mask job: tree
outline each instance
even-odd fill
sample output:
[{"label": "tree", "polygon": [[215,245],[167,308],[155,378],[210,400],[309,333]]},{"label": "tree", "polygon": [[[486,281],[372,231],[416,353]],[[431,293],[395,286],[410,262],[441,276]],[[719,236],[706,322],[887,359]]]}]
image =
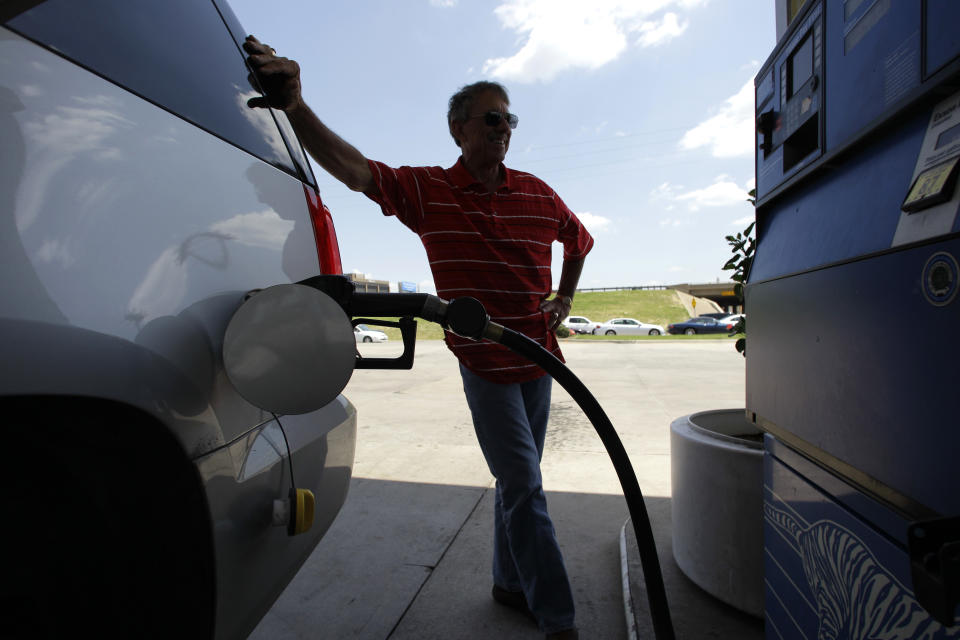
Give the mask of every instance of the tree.
[{"label": "tree", "polygon": [[[743,287],[747,280],[755,249],[755,239],[753,233],[755,225],[755,220],[746,229],[734,236],[730,235],[726,236],[726,240],[731,249],[733,256],[723,265],[723,270],[729,270],[733,271],[731,278],[735,283],[734,288],[735,295],[743,311],[744,315],[732,329],[731,335],[744,334],[735,344],[736,349],[744,356],[746,355],[746,311]],[[756,207],[756,191],[754,187],[749,193],[748,201],[752,206]]]}]

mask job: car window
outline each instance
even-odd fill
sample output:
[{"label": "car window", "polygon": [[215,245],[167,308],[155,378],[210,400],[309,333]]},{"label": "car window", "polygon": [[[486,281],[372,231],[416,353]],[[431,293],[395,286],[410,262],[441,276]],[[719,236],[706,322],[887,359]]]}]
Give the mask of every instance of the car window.
[{"label": "car window", "polygon": [[248,108],[245,101],[259,94],[250,86],[244,59],[214,4],[208,0],[88,0],[82,3],[71,0],[47,0],[10,19],[5,26],[35,41],[266,161],[300,177],[301,173],[291,158],[285,142],[269,110]]},{"label": "car window", "polygon": [[635,321],[631,320],[626,320],[625,319],[624,324],[631,325],[638,325],[639,323]]},{"label": "car window", "polygon": [[[316,181],[306,155],[285,112],[271,109],[272,114],[285,140],[292,159],[297,165],[308,183],[316,187]],[[236,43],[238,50],[242,51],[242,44],[247,34],[231,8],[222,0],[213,0]]]}]

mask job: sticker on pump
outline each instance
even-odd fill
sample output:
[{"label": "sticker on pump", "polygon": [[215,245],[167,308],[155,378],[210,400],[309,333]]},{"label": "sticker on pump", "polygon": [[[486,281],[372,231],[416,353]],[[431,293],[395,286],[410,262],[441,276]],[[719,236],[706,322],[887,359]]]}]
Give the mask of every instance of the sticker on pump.
[{"label": "sticker on pump", "polygon": [[960,158],[956,157],[924,171],[918,175],[901,207],[904,212],[913,213],[950,200],[953,194],[957,176],[957,168],[960,163]]},{"label": "sticker on pump", "polygon": [[907,193],[901,206],[902,213],[891,246],[896,246],[934,238],[951,232],[956,221],[960,200],[956,190],[957,175],[960,170],[960,91],[939,103],[932,110],[928,125]]}]

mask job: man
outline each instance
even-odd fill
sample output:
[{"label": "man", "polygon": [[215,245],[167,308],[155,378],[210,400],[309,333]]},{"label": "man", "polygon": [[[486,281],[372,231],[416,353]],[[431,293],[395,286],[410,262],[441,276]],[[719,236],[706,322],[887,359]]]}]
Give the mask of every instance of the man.
[{"label": "man", "polygon": [[[298,63],[277,56],[273,50],[250,36],[243,45],[267,95],[250,100],[250,106],[284,109],[308,151],[324,169],[353,190],[362,192],[420,236],[427,252],[439,296],[448,299],[469,295],[481,301],[494,321],[521,332],[562,359],[554,331],[569,313],[585,257],[594,240],[552,189],[532,175],[507,169],[503,163],[517,118],[510,113],[507,92],[499,83],[481,82],[463,88],[450,99],[447,126],[462,154],[454,167],[390,167],[367,158],[325,126],[301,99]],[[549,411],[552,380],[537,366],[497,344],[472,341],[447,333],[445,341],[459,360],[464,389],[481,449],[496,482],[493,575],[493,597],[497,602],[530,612],[549,639],[577,638],[572,593],[543,492],[540,465]],[[558,294],[551,299],[551,245],[554,240],[564,244],[564,259]]]}]

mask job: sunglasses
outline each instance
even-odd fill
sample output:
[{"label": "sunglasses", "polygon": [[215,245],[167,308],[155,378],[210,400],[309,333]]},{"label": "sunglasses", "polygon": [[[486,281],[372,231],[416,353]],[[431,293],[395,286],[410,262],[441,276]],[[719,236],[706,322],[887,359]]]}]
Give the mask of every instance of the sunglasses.
[{"label": "sunglasses", "polygon": [[515,114],[499,112],[500,111],[488,111],[481,115],[473,116],[467,119],[484,118],[484,122],[487,126],[494,127],[498,126],[505,118],[511,130],[516,128],[519,120]]}]

